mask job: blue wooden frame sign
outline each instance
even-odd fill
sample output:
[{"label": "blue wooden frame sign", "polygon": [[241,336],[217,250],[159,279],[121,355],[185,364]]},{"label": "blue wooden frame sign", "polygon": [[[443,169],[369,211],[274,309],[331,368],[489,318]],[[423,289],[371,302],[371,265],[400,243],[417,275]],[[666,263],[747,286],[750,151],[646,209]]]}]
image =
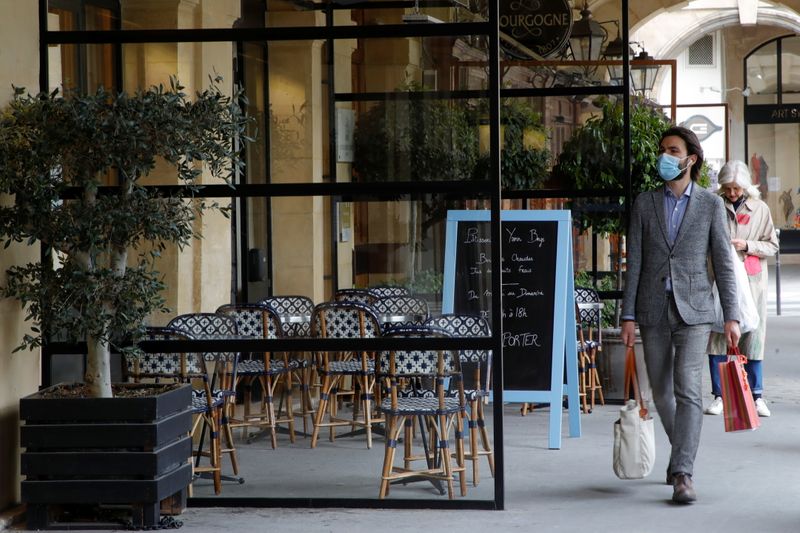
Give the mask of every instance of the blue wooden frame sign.
[{"label": "blue wooden frame sign", "polygon": [[[552,340],[552,364],[549,390],[503,390],[503,402],[515,402],[546,403],[550,405],[549,433],[549,449],[561,448],[562,416],[562,403],[566,393],[568,404],[569,437],[581,437],[577,360],[576,323],[574,293],[574,276],[572,258],[572,229],[571,212],[567,210],[502,210],[501,221],[557,222],[557,237]],[[450,210],[447,218],[442,313],[454,313],[456,269],[456,254],[458,224],[462,222],[490,222],[490,212],[486,210]],[[494,359],[495,364],[502,365],[503,356]],[[564,382],[566,365],[566,385]]]}]

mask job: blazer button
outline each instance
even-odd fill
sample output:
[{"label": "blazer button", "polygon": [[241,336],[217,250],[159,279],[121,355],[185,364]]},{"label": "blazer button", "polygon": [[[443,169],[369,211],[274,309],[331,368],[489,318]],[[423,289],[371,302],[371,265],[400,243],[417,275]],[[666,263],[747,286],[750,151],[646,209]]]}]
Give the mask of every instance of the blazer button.
[{"label": "blazer button", "polygon": [[675,259],[675,255],[673,254],[671,254],[670,257],[670,259]]},{"label": "blazer button", "polygon": [[667,278],[666,277],[662,277],[661,280],[661,282],[665,282]]}]

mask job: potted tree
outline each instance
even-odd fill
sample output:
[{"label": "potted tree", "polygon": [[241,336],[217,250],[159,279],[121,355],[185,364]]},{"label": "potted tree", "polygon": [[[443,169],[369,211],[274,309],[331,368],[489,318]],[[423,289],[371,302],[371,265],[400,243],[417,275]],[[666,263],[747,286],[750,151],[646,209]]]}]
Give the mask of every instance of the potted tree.
[{"label": "potted tree", "polygon": [[[16,87],[14,100],[0,114],[0,192],[14,200],[0,206],[0,238],[7,246],[12,242],[42,243],[43,260],[10,268],[0,295],[18,299],[26,310],[33,334],[25,336],[17,349],[40,347],[46,339],[85,341],[87,346],[86,374],[84,384],[64,385],[22,399],[23,500],[29,501],[29,525],[47,525],[47,503],[135,503],[134,521],[153,523],[159,498],[153,502],[152,493],[163,497],[185,488],[191,478],[189,428],[191,423],[189,386],[170,388],[151,385],[146,392],[131,393],[130,387],[111,386],[111,349],[137,350],[123,342],[144,333],[146,317],[165,307],[161,291],[165,288],[155,267],[161,251],[170,244],[182,247],[195,237],[194,220],[207,205],[192,198],[204,173],[229,183],[242,164],[240,150],[248,120],[239,105],[240,94],[226,95],[218,87],[219,78],[192,100],[174,79],[168,88],[158,86],[130,94],[112,94],[100,88],[94,95],[29,94]],[[141,182],[157,165],[169,165],[181,186],[168,188],[168,192],[142,186]],[[152,413],[145,434],[124,430],[125,423],[146,423],[142,417]],[[140,461],[153,465],[153,479],[138,484],[138,477],[146,469]],[[107,490],[111,477],[118,474],[117,486],[130,487],[128,493]],[[119,450],[136,450],[137,455],[120,459]],[[133,463],[143,471],[131,473]],[[89,427],[98,418],[96,432]]]}]

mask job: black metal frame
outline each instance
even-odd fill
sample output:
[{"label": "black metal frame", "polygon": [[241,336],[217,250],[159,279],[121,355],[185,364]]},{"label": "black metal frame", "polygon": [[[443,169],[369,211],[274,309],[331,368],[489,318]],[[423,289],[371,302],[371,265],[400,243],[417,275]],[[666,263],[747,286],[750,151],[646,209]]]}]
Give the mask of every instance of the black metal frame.
[{"label": "black metal frame", "polygon": [[[329,195],[335,202],[355,199],[417,197],[430,192],[448,196],[489,198],[491,202],[491,235],[494,242],[501,243],[500,207],[502,198],[584,197],[598,195],[624,197],[626,218],[631,206],[630,147],[630,127],[625,127],[625,190],[540,190],[502,194],[500,176],[500,97],[539,96],[563,96],[585,94],[629,94],[629,57],[623,58],[623,86],[597,86],[581,88],[521,89],[500,89],[499,2],[489,2],[489,22],[364,26],[333,26],[332,10],[380,7],[412,7],[412,0],[396,0],[384,2],[304,2],[304,7],[326,11],[326,27],[95,31],[47,31],[47,0],[39,0],[40,54],[40,89],[48,90],[48,64],[47,47],[51,44],[116,44],[166,42],[264,42],[292,40],[324,40],[328,45],[329,80],[333,80],[333,43],[338,39],[481,35],[488,37],[489,61],[489,88],[485,91],[456,91],[440,95],[448,97],[480,97],[489,99],[490,167],[488,182],[459,182],[456,193],[451,182],[242,184],[233,189],[223,185],[202,187],[200,196],[237,198]],[[220,340],[200,341],[147,341],[140,346],[148,352],[171,350],[238,351],[301,351],[353,349],[355,341],[359,349],[372,350],[408,349],[467,349],[490,350],[499,355],[493,359],[495,474],[493,500],[434,500],[314,498],[193,498],[188,501],[191,506],[316,507],[425,508],[458,509],[503,509],[505,505],[503,431],[502,317],[501,297],[492,299],[493,336],[484,338],[440,339],[361,339],[357,341],[337,339]],[[330,175],[335,177],[335,102],[368,98],[396,98],[394,94],[337,95],[329,82]],[[50,343],[43,345],[43,384],[49,380],[50,360],[53,354],[85,353],[85,347],[79,344]],[[628,42],[628,0],[620,0],[622,13],[622,40]],[[500,269],[496,269],[492,278],[492,294],[502,294]],[[450,0],[420,0],[420,6],[454,6]],[[623,115],[626,126],[630,123],[630,101],[624,97]],[[492,245],[492,262],[500,265],[502,249]],[[332,223],[332,242],[336,242],[335,227]]]}]

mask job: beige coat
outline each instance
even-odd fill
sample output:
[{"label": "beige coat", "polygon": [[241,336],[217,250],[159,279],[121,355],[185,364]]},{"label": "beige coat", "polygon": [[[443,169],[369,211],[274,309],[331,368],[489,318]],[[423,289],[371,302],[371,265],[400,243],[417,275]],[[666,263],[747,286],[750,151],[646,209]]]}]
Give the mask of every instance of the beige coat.
[{"label": "beige coat", "polygon": [[[732,203],[725,199],[725,206],[731,239],[742,239],[747,241],[747,250],[738,252],[740,260],[744,261],[748,255],[757,256],[760,273],[748,273],[750,289],[760,316],[758,328],[742,335],[739,344],[740,353],[753,360],[762,360],[764,356],[764,345],[766,329],[768,278],[767,262],[766,257],[773,256],[778,250],[778,241],[768,206],[762,200],[748,197],[734,214]],[[727,350],[724,335],[712,332],[709,342],[709,354],[725,354]]]}]

